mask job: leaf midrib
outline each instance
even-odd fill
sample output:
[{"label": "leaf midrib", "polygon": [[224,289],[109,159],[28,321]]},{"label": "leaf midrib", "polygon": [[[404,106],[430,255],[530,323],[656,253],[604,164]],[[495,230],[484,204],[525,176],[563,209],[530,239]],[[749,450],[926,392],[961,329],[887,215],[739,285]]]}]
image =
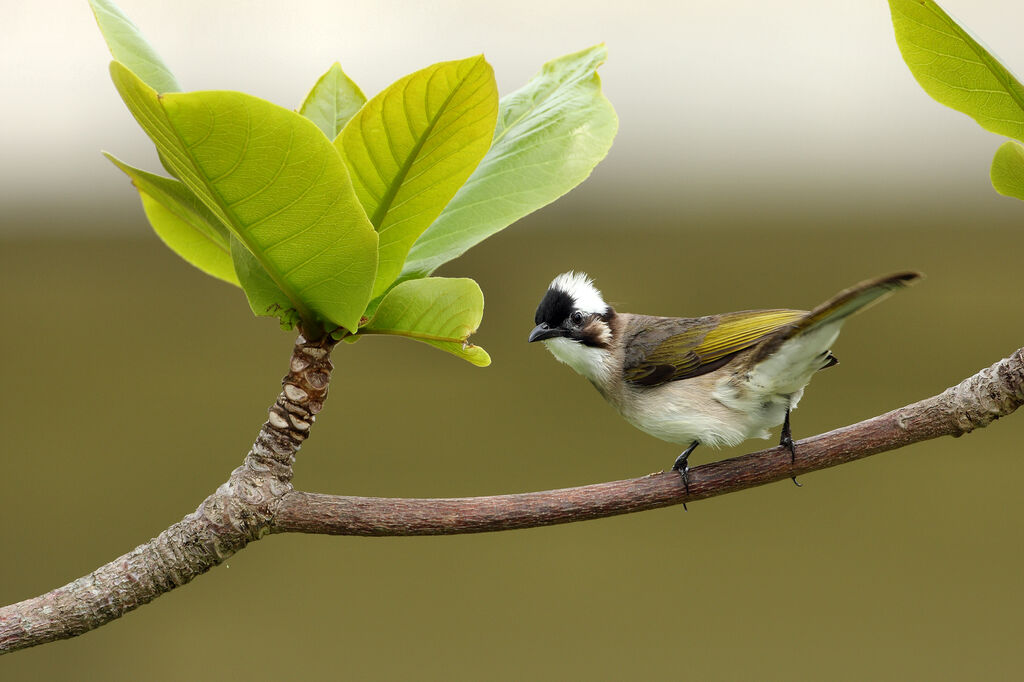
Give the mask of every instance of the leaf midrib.
[{"label": "leaf midrib", "polygon": [[466,74],[452,90],[438,109],[436,114],[430,119],[427,127],[421,135],[394,178],[390,185],[382,196],[380,202],[371,219],[374,228],[379,231],[384,219],[391,208],[397,195],[416,160],[440,119],[444,116],[452,99],[465,85],[470,75],[474,72],[480,61],[479,56]]},{"label": "leaf midrib", "polygon": [[[224,218],[229,218],[232,214],[227,203],[215,188],[208,183],[204,175],[200,170],[188,145],[171,123],[168,115],[163,105],[163,98],[158,96],[157,100],[161,110],[168,124],[169,131],[178,142],[188,165],[216,204],[220,212]],[[292,304],[302,319],[312,322],[319,318],[311,309],[309,309],[293,290],[279,281],[272,269],[268,268],[264,258],[252,248],[252,240],[246,235],[230,227],[231,231],[254,257],[270,278]],[[251,112],[246,106],[247,126],[247,145],[251,138]],[[292,139],[290,137],[288,150],[290,155]],[[233,225],[235,220],[227,220],[226,224]],[[215,115],[210,111],[211,118]]]}]

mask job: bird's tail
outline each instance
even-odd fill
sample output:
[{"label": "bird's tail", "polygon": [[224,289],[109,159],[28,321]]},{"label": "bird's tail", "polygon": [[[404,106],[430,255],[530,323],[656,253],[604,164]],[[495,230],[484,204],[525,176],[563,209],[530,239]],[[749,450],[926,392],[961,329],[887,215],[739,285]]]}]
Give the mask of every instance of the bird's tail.
[{"label": "bird's tail", "polygon": [[806,334],[826,324],[838,322],[852,314],[880,300],[896,290],[912,284],[923,276],[919,272],[901,272],[864,281],[840,292],[773,336],[760,345],[750,364],[755,364],[776,352],[782,344],[794,337]]},{"label": "bird's tail", "polygon": [[910,285],[922,277],[921,273],[911,272],[903,272],[864,281],[838,293],[832,298],[814,309],[798,323],[797,327],[803,331],[809,331],[825,323],[840,320],[880,300],[896,290]]}]

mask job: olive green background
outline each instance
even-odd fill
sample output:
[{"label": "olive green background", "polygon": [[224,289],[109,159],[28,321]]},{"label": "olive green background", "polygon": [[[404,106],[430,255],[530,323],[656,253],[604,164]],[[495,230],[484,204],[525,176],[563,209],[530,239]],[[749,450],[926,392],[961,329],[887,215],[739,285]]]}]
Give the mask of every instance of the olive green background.
[{"label": "olive green background", "polygon": [[[0,658],[3,679],[266,679],[339,677],[349,679],[947,679],[1012,677],[1024,662],[1019,615],[1024,604],[1021,499],[1023,418],[1016,415],[964,438],[937,440],[804,477],[801,490],[785,482],[692,505],[566,526],[474,536],[418,538],[267,537],[190,584],[90,634]],[[990,224],[946,210],[882,207],[840,220],[825,216],[723,214],[719,222],[693,221],[686,215],[592,212],[570,198],[486,242],[446,270],[479,279],[488,301],[478,338],[495,360],[482,370],[413,341],[376,337],[337,349],[330,401],[296,464],[295,485],[305,490],[383,496],[459,496],[537,490],[636,476],[669,466],[677,450],[621,422],[588,384],[526,339],[534,308],[551,276],[570,267],[585,268],[623,311],[698,314],[751,307],[810,306],[861,278],[902,268],[920,268],[928,279],[850,321],[835,348],[842,364],[816,378],[794,416],[794,434],[808,436],[929,396],[1009,354],[1024,342],[1019,271],[1024,207],[996,198]],[[137,238],[8,240],[1,244],[4,393],[0,603],[50,590],[118,556],[192,510],[241,461],[285,373],[292,335],[250,315],[240,292],[188,268],[150,235],[136,214]],[[701,448],[697,464],[715,456]]]},{"label": "olive green background", "polygon": [[[1024,346],[1024,203],[996,196],[987,181],[988,162],[1001,140],[923,95],[898,56],[885,3],[759,2],[524,0],[514,6],[485,3],[229,2],[120,0],[188,88],[234,88],[293,107],[335,58],[369,94],[427,63],[485,52],[504,94],[524,84],[544,60],[605,40],[611,56],[600,74],[622,122],[613,151],[584,186],[450,263],[440,274],[476,277],[487,299],[478,341],[495,360],[484,370],[407,339],[371,338],[337,349],[331,397],[296,465],[295,485],[308,491],[379,496],[460,496],[540,490],[637,476],[668,467],[679,450],[631,428],[584,381],[527,340],[536,305],[552,277],[572,267],[590,272],[613,305],[630,312],[695,315],[758,307],[809,307],[866,277],[909,268],[926,272],[925,281],[850,320],[834,349],[842,364],[815,378],[792,420],[797,438],[833,429],[934,394]],[[565,526],[473,536],[418,538],[267,537],[201,578],[94,632],[0,658],[0,680],[268,680],[291,679],[416,680],[802,680],[1011,679],[1024,667],[1023,413],[958,440],[943,438],[808,476],[691,505]],[[119,102],[105,72],[108,56],[84,0],[12,4],[0,27],[0,142],[0,604],[55,589],[121,555],[193,510],[240,463],[281,384],[294,336],[250,314],[242,293],[185,265],[151,234],[130,184],[98,154],[104,148],[141,167],[158,169],[151,146]],[[943,3],[1013,66],[1024,65],[1019,2],[950,0]],[[697,450],[695,464],[772,444],[754,440],[733,451]]]}]

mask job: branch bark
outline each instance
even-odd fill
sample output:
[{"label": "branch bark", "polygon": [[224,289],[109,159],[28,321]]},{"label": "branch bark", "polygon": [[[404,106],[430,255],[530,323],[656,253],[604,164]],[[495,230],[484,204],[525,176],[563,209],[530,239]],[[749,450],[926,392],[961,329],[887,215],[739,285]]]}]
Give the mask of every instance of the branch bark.
[{"label": "branch bark", "polygon": [[291,483],[293,461],[326,397],[331,369],[331,341],[311,342],[298,338],[281,391],[243,464],[194,512],[147,543],[86,576],[46,594],[0,609],[0,654],[81,634],[112,620],[211,569],[254,540],[270,533],[295,532],[343,535],[428,535],[482,532],[574,522],[700,500],[818,470],[944,435],[960,436],[1008,414],[1024,403],[1024,349],[933,397],[868,420],[797,442],[797,463],[791,464],[788,451],[775,448],[693,468],[687,493],[677,472],[662,472],[640,478],[546,492],[457,499],[402,499],[347,497],[293,491]]}]

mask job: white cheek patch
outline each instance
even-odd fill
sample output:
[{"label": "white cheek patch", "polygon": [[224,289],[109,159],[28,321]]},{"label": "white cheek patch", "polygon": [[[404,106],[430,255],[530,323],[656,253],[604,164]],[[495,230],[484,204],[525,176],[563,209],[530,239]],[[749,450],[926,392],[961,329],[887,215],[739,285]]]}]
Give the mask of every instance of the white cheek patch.
[{"label": "white cheek patch", "polygon": [[558,276],[553,280],[549,288],[555,289],[565,292],[575,302],[575,307],[585,313],[598,314],[603,314],[607,312],[608,306],[605,302],[599,290],[593,285],[593,281],[584,273],[577,273],[573,271],[569,271]]}]

